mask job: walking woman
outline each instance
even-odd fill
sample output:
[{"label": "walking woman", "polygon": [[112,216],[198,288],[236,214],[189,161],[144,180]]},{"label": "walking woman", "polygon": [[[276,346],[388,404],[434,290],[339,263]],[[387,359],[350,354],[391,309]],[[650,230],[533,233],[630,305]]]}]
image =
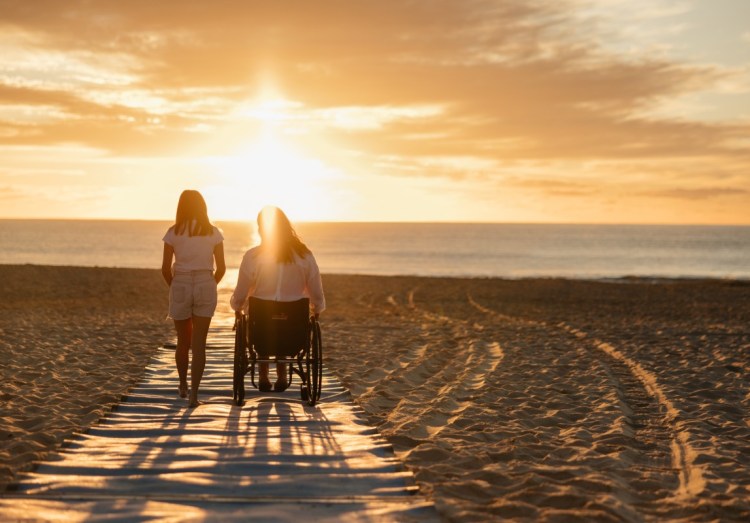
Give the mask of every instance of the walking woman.
[{"label": "walking woman", "polygon": [[[317,317],[325,308],[325,300],[320,273],[317,263],[310,249],[300,240],[287,216],[278,207],[266,207],[259,214],[257,220],[261,244],[251,249],[244,255],[239,271],[238,281],[230,302],[232,309],[239,312],[245,308],[250,297],[276,301],[289,302],[309,297],[312,313]],[[266,392],[272,390],[279,392],[284,391],[288,387],[287,368],[285,363],[276,363],[277,380],[272,388],[270,381],[268,363],[259,363],[259,390]]]},{"label": "walking woman", "polygon": [[189,407],[199,406],[198,393],[206,361],[205,347],[208,330],[217,305],[217,285],[225,273],[225,265],[222,232],[209,221],[206,204],[201,194],[194,190],[184,190],[180,196],[176,213],[175,224],[169,228],[163,239],[164,243],[162,274],[169,287],[169,317],[173,319],[177,335],[177,347],[175,353],[175,360],[179,377],[179,395],[184,398],[188,396],[187,372],[192,351],[191,378]]}]

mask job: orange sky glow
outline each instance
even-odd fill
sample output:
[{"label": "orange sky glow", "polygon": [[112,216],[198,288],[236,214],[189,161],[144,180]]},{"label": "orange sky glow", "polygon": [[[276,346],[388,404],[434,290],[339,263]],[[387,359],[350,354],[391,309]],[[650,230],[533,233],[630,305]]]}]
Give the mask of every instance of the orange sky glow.
[{"label": "orange sky glow", "polygon": [[179,193],[188,187],[203,192],[213,219],[252,220],[264,204],[280,205],[293,220],[750,224],[750,2],[743,0],[567,0],[534,3],[525,0],[309,1],[59,1],[0,2],[0,218],[90,218],[173,219]]}]

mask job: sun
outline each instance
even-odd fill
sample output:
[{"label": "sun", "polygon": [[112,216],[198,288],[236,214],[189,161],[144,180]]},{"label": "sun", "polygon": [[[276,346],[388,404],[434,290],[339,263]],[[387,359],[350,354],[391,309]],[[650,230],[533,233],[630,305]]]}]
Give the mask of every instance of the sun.
[{"label": "sun", "polygon": [[[305,146],[305,136],[301,136],[298,111],[303,104],[284,99],[269,79],[255,98],[240,105],[227,117],[228,125],[214,136],[220,140],[222,135],[234,141],[237,136],[248,135],[247,143],[225,155],[203,158],[203,163],[207,165],[211,180],[202,190],[213,215],[222,220],[254,221],[260,209],[268,205],[280,207],[294,221],[323,221],[337,219],[334,202],[338,183],[345,177],[319,159],[302,152],[299,146]],[[304,150],[314,150],[311,143]]]},{"label": "sun", "polygon": [[319,160],[305,155],[284,140],[272,129],[267,129],[254,141],[232,155],[208,158],[216,182],[202,189],[213,213],[218,219],[246,221],[253,220],[260,209],[267,205],[275,205],[284,210],[293,221],[313,221],[331,218],[331,199],[330,188],[338,173]]}]

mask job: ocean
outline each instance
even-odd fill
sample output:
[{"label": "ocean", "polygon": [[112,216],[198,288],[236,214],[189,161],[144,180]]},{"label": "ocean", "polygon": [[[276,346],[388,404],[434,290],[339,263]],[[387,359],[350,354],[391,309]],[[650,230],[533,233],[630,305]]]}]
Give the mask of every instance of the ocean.
[{"label": "ocean", "polygon": [[[630,277],[655,278],[697,278],[750,279],[750,226],[679,226],[611,225],[395,223],[302,223],[297,225],[298,233],[314,252],[323,273],[353,274],[520,278],[529,277],[561,277],[579,279],[604,279]],[[0,220],[0,263],[145,268],[160,268],[163,234],[171,223],[164,221],[55,220]],[[256,243],[253,224],[234,222],[216,222],[224,232],[229,284],[236,280],[236,270],[246,249]]]}]

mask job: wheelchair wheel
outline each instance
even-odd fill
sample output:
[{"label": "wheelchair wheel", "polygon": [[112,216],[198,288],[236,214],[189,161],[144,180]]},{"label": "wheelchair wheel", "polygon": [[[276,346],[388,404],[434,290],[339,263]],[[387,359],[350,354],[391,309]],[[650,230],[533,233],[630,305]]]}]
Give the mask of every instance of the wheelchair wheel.
[{"label": "wheelchair wheel", "polygon": [[320,327],[318,322],[314,320],[312,324],[312,337],[310,350],[307,360],[308,382],[308,397],[307,401],[310,406],[314,406],[320,398],[322,385],[322,368],[323,364],[322,351],[322,343]]},{"label": "wheelchair wheel", "polygon": [[242,406],[244,402],[245,393],[244,384],[245,371],[247,364],[246,360],[245,333],[245,322],[243,318],[239,318],[235,325],[234,365],[233,374],[233,400],[237,406]]}]

